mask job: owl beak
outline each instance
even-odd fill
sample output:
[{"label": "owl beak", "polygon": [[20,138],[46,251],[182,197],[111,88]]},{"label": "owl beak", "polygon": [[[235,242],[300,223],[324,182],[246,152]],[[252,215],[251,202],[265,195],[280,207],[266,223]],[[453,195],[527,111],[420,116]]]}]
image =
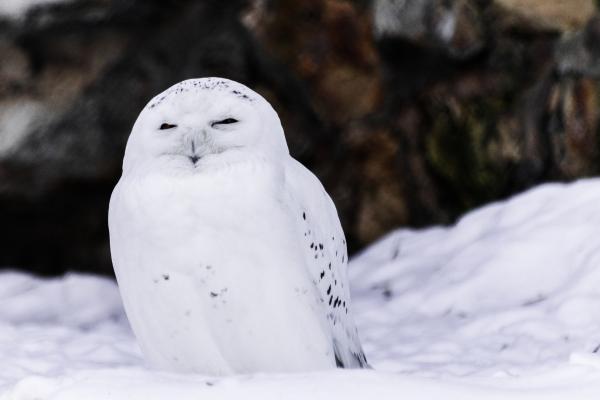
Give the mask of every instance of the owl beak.
[{"label": "owl beak", "polygon": [[190,129],[189,133],[184,137],[183,148],[184,155],[189,159],[194,167],[196,167],[199,161],[206,155],[211,152],[208,143],[206,130],[198,131]]},{"label": "owl beak", "polygon": [[196,153],[196,143],[195,139],[192,138],[191,142],[190,140],[191,150],[191,155],[187,157],[193,162],[194,166],[201,157]]}]

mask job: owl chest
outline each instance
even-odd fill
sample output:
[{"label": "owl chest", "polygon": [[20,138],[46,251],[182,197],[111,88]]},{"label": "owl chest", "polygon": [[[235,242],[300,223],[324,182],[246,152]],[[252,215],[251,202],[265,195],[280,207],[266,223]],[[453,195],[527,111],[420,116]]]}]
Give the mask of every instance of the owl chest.
[{"label": "owl chest", "polygon": [[132,219],[130,237],[133,247],[139,248],[138,261],[143,259],[144,265],[163,265],[167,262],[172,269],[183,270],[199,263],[203,265],[237,263],[242,260],[248,263],[262,263],[261,258],[270,246],[283,246],[287,236],[286,209],[280,195],[272,183],[259,179],[240,181],[233,185],[232,180],[204,182],[200,181],[182,182],[168,186],[157,184],[139,191],[137,198],[130,208]]},{"label": "owl chest", "polygon": [[192,188],[178,187],[168,192],[156,194],[154,198],[143,201],[137,215],[138,224],[147,232],[155,233],[159,238],[171,236],[179,240],[188,235],[191,236],[204,232],[216,233],[233,229],[241,232],[260,228],[261,223],[279,211],[279,203],[276,197],[268,194],[266,188],[256,187],[250,188],[246,185],[241,185],[237,187],[220,187],[216,185],[211,187],[196,187]]}]

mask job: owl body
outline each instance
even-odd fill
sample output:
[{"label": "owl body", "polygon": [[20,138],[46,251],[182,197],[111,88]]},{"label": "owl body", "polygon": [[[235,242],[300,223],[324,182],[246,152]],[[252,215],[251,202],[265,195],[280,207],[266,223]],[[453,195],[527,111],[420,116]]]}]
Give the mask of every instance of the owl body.
[{"label": "owl body", "polygon": [[[273,146],[260,147],[232,145],[224,148],[201,128],[184,130],[182,135],[172,135],[172,147],[150,146],[150,155],[126,153],[124,172],[111,198],[109,221],[112,258],[127,315],[145,356],[152,365],[165,370],[221,375],[237,373],[306,371],[345,366],[349,367],[366,365],[352,318],[345,267],[346,257],[345,240],[333,205],[317,178],[283,151],[271,151]],[[239,93],[258,96],[241,85],[226,81]],[[189,126],[209,126],[211,119],[205,124],[192,117]],[[127,158],[136,161],[127,166]]]}]

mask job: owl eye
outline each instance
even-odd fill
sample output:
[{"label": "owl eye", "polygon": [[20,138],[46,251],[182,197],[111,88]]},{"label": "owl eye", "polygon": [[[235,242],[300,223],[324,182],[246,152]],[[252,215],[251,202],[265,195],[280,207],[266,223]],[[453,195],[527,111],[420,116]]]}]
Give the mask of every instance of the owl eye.
[{"label": "owl eye", "polygon": [[177,127],[177,125],[166,123],[164,123],[160,126],[160,130],[166,130],[171,129]]},{"label": "owl eye", "polygon": [[214,121],[211,123],[211,127],[213,127],[217,125],[222,125],[233,124],[239,122],[237,119],[231,118],[227,118],[219,121]]}]

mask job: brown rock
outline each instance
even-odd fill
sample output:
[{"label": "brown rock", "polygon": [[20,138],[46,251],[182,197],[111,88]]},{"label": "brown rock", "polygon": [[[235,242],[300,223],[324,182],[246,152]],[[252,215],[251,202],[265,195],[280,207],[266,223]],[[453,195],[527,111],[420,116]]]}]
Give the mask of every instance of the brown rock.
[{"label": "brown rock", "polygon": [[494,0],[496,4],[503,8],[510,13],[522,18],[523,25],[528,25],[538,29],[556,30],[561,32],[570,31],[574,31],[582,28],[593,15],[596,11],[595,0],[572,0],[562,1],[540,0]]},{"label": "brown rock", "polygon": [[317,174],[336,203],[352,252],[357,250],[394,228],[452,222],[465,211],[549,180],[568,180],[600,173],[600,83],[600,18],[590,18],[590,1],[374,0],[370,2],[343,0],[272,1],[260,0],[179,0],[165,4],[164,0],[89,0],[36,8],[19,21],[0,21],[0,116],[0,240],[3,244],[0,265],[26,266],[44,273],[57,273],[67,268],[111,272],[107,241],[106,213],[109,195],[119,175],[125,140],[141,108],[155,94],[183,78],[218,75],[241,81],[266,96],[280,115],[291,152]]}]

